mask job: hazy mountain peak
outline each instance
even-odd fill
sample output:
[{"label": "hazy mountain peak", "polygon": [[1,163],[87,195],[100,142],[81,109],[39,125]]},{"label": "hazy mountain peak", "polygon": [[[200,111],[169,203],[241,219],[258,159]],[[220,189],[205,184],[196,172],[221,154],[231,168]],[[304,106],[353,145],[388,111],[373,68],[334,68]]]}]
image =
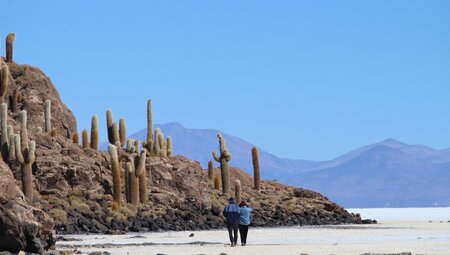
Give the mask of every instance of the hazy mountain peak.
[{"label": "hazy mountain peak", "polygon": [[387,139],[386,139],[379,143],[381,144],[395,148],[397,148],[402,147],[408,145],[404,143],[394,139],[390,138],[389,138]]}]

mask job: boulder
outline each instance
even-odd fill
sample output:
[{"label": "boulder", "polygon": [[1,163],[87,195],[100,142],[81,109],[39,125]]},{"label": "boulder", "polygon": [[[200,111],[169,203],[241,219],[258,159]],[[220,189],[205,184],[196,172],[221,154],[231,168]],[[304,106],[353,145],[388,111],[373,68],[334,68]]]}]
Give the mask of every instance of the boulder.
[{"label": "boulder", "polygon": [[6,164],[0,161],[0,176],[3,176],[0,180],[0,251],[6,251],[16,253],[23,251],[34,253],[42,253],[46,250],[54,246],[56,239],[53,220],[45,213],[41,210],[26,203],[23,194],[15,183],[12,173]]}]

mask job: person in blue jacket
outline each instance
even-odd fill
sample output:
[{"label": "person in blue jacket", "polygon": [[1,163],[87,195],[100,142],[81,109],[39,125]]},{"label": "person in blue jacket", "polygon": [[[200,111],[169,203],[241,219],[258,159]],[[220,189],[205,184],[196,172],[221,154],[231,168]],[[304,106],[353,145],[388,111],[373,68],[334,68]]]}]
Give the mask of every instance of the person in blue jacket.
[{"label": "person in blue jacket", "polygon": [[240,208],[240,216],[239,229],[241,240],[241,242],[242,246],[246,246],[247,240],[247,236],[249,227],[251,220],[251,216],[252,208],[251,208],[243,201],[239,204]]},{"label": "person in blue jacket", "polygon": [[238,232],[240,220],[240,209],[235,203],[234,197],[229,199],[229,204],[225,206],[224,211],[223,209],[223,214],[226,218],[226,224],[228,229],[231,246],[232,247],[236,246],[238,238]]}]

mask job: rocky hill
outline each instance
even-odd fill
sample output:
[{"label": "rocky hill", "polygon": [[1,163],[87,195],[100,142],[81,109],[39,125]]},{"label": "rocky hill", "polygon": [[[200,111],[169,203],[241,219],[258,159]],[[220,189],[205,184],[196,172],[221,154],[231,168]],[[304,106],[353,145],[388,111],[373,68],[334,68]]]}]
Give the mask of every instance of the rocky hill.
[{"label": "rocky hill", "polygon": [[[0,164],[0,250],[15,252],[22,250],[41,253],[55,244],[55,231],[60,234],[85,233],[118,233],[133,231],[187,230],[219,228],[223,226],[222,210],[227,201],[228,196],[213,188],[207,173],[198,162],[190,160],[182,156],[168,157],[147,157],[145,164],[145,171],[148,178],[146,195],[149,202],[138,207],[123,202],[121,209],[113,208],[113,179],[109,154],[88,148],[83,149],[79,144],[73,142],[77,129],[76,119],[72,113],[61,101],[60,96],[48,77],[37,68],[12,62],[6,63],[1,59],[1,64],[10,67],[9,86],[5,96],[9,104],[7,125],[11,125],[13,133],[20,133],[19,110],[26,110],[28,114],[28,122],[26,128],[30,139],[36,142],[35,160],[32,165],[33,185],[33,197],[31,201],[24,198],[22,180],[24,178],[18,156],[5,158]],[[242,198],[250,202],[255,211],[252,224],[260,227],[318,224],[362,223],[359,215],[352,215],[336,204],[319,194],[311,191],[286,185],[273,181],[263,181],[260,193],[252,189],[253,178],[240,170],[231,168],[231,181],[239,179],[242,184]],[[51,101],[51,132],[44,132],[44,112],[46,99]],[[107,132],[105,127],[99,132]]]}]

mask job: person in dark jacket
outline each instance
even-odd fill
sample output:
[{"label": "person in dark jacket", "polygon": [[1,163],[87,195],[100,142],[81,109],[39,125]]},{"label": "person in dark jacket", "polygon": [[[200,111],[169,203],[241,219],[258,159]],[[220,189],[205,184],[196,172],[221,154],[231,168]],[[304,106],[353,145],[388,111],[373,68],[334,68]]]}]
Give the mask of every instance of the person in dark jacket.
[{"label": "person in dark jacket", "polygon": [[240,209],[235,203],[234,197],[229,199],[229,204],[225,206],[224,211],[223,209],[223,214],[226,218],[226,224],[228,229],[231,246],[232,247],[236,246],[238,238],[238,233],[240,218]]},{"label": "person in dark jacket", "polygon": [[247,203],[243,201],[239,204],[240,210],[240,218],[239,229],[241,240],[241,242],[242,246],[246,246],[247,241],[247,237],[249,226],[250,225],[252,208],[251,208],[246,204]]}]

